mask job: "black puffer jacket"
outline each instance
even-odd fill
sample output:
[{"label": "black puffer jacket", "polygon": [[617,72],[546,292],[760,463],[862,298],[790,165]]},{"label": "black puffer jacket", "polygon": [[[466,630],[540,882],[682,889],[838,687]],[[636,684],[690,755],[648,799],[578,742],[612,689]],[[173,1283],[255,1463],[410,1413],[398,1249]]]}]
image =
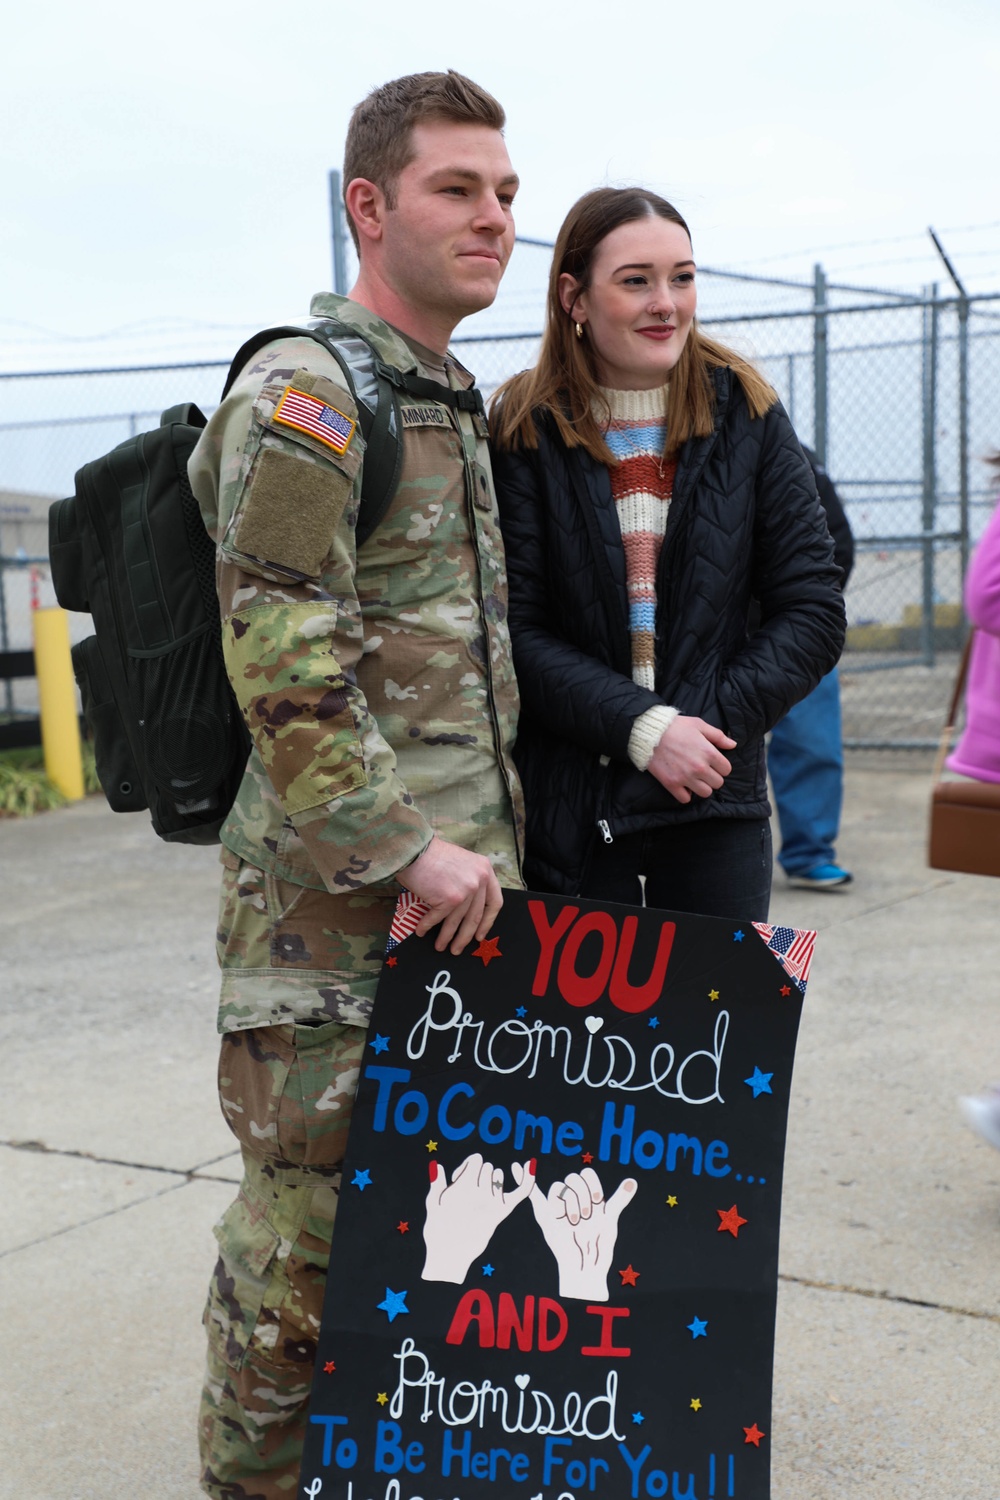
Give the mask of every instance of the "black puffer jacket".
[{"label": "black puffer jacket", "polygon": [[[515,754],[524,781],[528,818],[526,878],[531,887],[575,893],[604,819],[613,835],[697,818],[768,816],[763,735],[836,664],[844,639],[844,610],[830,537],[809,465],[781,406],[753,420],[737,378],[728,369],[716,371],[717,404],[714,432],[681,447],[657,578],[656,692],[632,682],[624,551],[607,468],[580,449],[567,450],[543,416],[538,449],[495,453],[494,463],[510,586],[510,623],[522,708]],[[731,773],[713,796],[680,805],[649,772],[638,772],[627,758],[628,739],[636,716],[661,703],[720,727],[736,740]],[[751,609],[759,623],[750,635]]]}]

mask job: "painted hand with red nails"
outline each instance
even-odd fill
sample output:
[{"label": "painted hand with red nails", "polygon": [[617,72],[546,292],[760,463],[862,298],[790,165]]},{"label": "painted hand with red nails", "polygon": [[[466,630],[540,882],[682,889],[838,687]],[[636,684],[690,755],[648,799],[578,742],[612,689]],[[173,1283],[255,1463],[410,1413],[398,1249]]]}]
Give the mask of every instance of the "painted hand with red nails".
[{"label": "painted hand with red nails", "polygon": [[473,1261],[485,1251],[496,1229],[520,1203],[530,1196],[535,1185],[536,1162],[514,1163],[511,1169],[517,1185],[511,1192],[504,1191],[504,1169],[484,1160],[480,1153],[472,1153],[457,1167],[449,1185],[444,1167],[438,1162],[430,1161],[430,1187],[427,1195],[424,1234],[426,1254],[422,1280],[463,1283]]},{"label": "painted hand with red nails", "polygon": [[535,1217],[559,1267],[559,1296],[595,1302],[608,1301],[607,1277],[614,1254],[621,1212],[633,1198],[638,1183],[632,1178],[624,1179],[610,1199],[605,1199],[602,1184],[595,1170],[588,1166],[579,1173],[569,1174],[565,1181],[555,1181],[546,1194],[536,1187],[530,1198]]}]

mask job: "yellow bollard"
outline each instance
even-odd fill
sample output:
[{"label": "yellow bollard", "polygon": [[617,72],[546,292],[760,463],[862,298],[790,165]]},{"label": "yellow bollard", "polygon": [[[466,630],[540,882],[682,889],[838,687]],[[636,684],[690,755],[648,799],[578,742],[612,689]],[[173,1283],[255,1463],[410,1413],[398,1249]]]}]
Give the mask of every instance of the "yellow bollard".
[{"label": "yellow bollard", "polygon": [[69,800],[76,800],[84,797],[84,787],[75,684],[72,667],[67,616],[59,607],[36,608],[32,614],[36,671],[38,684],[45,770],[48,777]]}]

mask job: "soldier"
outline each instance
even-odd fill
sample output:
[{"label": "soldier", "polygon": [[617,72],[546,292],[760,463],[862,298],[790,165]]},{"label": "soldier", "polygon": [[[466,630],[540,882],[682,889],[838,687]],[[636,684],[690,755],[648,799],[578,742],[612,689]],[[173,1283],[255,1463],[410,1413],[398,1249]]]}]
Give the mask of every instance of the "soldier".
[{"label": "soldier", "polygon": [[[342,1162],[372,1004],[392,913],[402,887],[430,905],[417,933],[437,928],[436,947],[456,953],[488,932],[502,902],[501,885],[519,885],[520,793],[510,757],[516,711],[501,544],[482,416],[427,396],[402,399],[402,468],[391,506],[363,546],[354,541],[365,452],[355,405],[337,360],[312,340],[285,338],[252,359],[211,421],[190,462],[190,481],[218,546],[218,579],[227,667],[254,742],[248,769],[222,837],[223,884],[218,942],[222,970],[220,1092],[223,1111],[241,1145],[245,1171],[238,1197],[215,1228],[220,1252],[204,1315],[210,1348],[201,1415],[202,1487],[218,1500],[286,1500],[295,1494]],[[345,148],[345,197],[361,267],[349,299],[319,294],[310,309],[359,331],[384,363],[458,391],[473,381],[446,349],[457,321],[492,302],[512,248],[515,178],[503,140],[504,113],[496,101],[468,79],[449,71],[404,77],[374,91],[354,112]],[[346,347],[359,393],[374,371],[371,348],[355,338]]]}]

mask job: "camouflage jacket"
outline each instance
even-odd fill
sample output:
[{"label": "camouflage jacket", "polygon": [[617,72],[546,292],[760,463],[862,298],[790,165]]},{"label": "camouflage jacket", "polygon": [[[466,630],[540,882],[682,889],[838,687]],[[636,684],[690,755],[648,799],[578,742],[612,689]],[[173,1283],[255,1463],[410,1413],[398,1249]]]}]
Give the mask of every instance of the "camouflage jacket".
[{"label": "camouflage jacket", "polygon": [[[355,405],[336,361],[312,339],[278,341],[251,361],[208,424],[188,468],[206,524],[216,540],[225,659],[254,744],[245,777],[222,835],[231,901],[219,935],[223,974],[222,1030],[294,1020],[367,1020],[397,888],[391,877],[421,853],[434,833],[490,857],[502,884],[519,885],[520,791],[510,755],[516,716],[503,553],[482,419],[427,399],[402,398],[402,466],[396,493],[383,519],[361,548],[354,546],[364,448]],[[357,303],[320,294],[310,310],[360,329],[386,363],[433,379],[404,338]],[[361,340],[345,345],[359,394],[370,380],[371,355]],[[449,358],[446,372],[453,390],[471,385],[472,377]],[[312,914],[297,923],[288,916],[293,903]]]}]

